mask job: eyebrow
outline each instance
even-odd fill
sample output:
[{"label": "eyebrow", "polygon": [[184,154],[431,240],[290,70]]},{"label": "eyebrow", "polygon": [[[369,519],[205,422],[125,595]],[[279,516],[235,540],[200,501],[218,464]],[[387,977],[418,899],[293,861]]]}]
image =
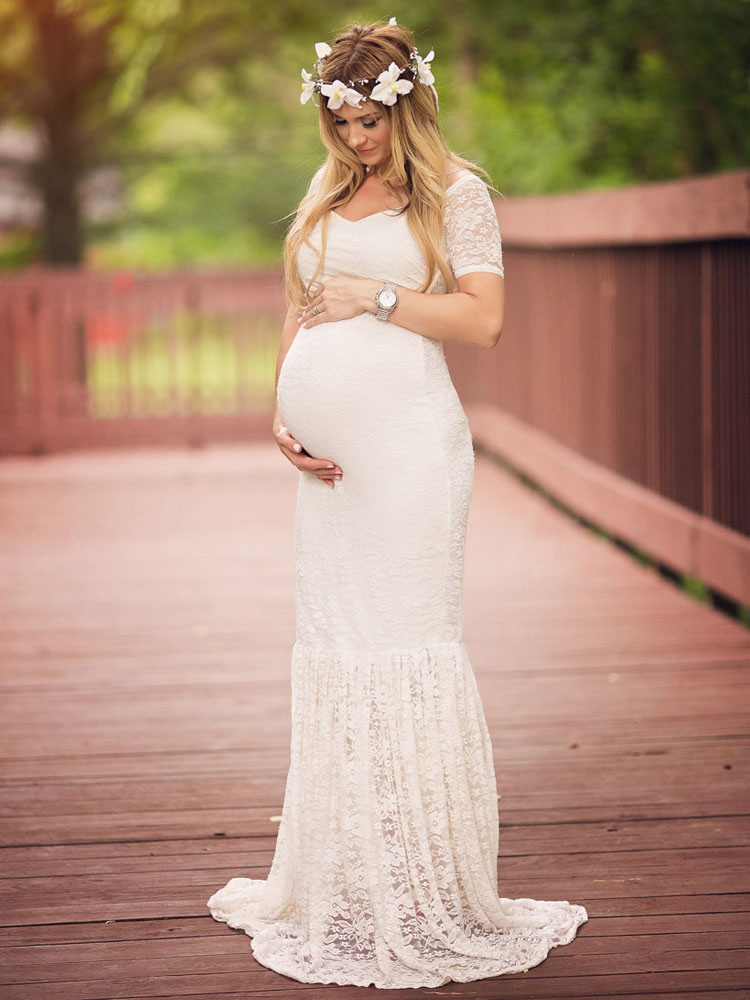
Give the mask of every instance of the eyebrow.
[{"label": "eyebrow", "polygon": [[[359,120],[366,117],[377,117],[378,112],[372,112],[366,113],[362,115],[356,116],[354,120]],[[343,117],[334,113],[336,112],[332,112],[334,118],[340,119]],[[346,120],[345,118],[341,120]]]}]

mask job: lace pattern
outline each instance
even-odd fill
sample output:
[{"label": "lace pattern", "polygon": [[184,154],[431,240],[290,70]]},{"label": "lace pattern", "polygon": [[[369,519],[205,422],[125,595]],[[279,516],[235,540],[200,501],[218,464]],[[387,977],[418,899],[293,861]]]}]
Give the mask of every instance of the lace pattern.
[{"label": "lace pattern", "polygon": [[292,731],[291,764],[276,850],[268,881],[236,877],[209,899],[212,916],[251,934],[253,955],[265,966],[300,982],[417,989],[523,971],[543,961],[552,947],[568,943],[587,917],[585,908],[562,901],[501,898],[496,892],[498,833],[497,791],[490,739],[477,686],[462,642],[388,651],[359,651],[294,644],[292,671]]},{"label": "lace pattern", "polygon": [[[298,330],[280,371],[276,395],[283,421],[311,455],[337,461],[345,475],[332,489],[309,472],[300,472],[295,521],[296,634],[292,654],[292,731],[289,768],[275,853],[267,880],[234,877],[207,902],[213,916],[251,935],[254,955],[265,966],[300,982],[416,989],[515,973],[542,962],[552,947],[568,943],[588,916],[584,907],[569,902],[499,897],[497,890],[498,806],[492,748],[479,693],[462,637],[462,593],[466,528],[473,486],[474,456],[468,422],[448,372],[442,343],[367,314]],[[417,289],[425,280],[425,264],[405,217],[379,213],[355,222],[331,214],[322,280],[341,274],[357,274]],[[447,191],[445,249],[456,275],[486,270],[502,273],[502,250],[494,209],[484,182],[467,172]],[[309,281],[320,253],[320,224],[298,256],[301,277]],[[445,291],[441,275],[429,291]]]},{"label": "lace pattern", "polygon": [[455,277],[475,272],[489,272],[504,276],[501,237],[496,212],[487,186],[476,174],[468,173],[453,184],[447,192],[445,224],[449,263]]}]

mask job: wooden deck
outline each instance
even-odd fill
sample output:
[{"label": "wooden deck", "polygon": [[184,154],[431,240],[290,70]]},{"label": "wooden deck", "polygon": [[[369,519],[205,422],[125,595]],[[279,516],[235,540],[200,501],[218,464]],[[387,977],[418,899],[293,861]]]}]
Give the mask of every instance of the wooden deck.
[{"label": "wooden deck", "polygon": [[298,984],[255,964],[247,937],[211,920],[204,901],[233,874],[264,875],[271,861],[288,760],[290,651],[293,638],[293,519],[297,477],[271,444],[197,451],[139,451],[6,460],[0,464],[0,582],[3,715],[2,1000],[322,998],[388,997],[627,998],[729,1000],[750,995],[750,838],[747,772],[750,632],[682,594],[624,553],[575,524],[485,458],[479,458],[469,532],[465,596],[466,638],[493,737],[501,801],[499,884],[502,895],[574,900],[587,906],[590,918],[573,942],[527,973],[421,991],[383,991]]}]

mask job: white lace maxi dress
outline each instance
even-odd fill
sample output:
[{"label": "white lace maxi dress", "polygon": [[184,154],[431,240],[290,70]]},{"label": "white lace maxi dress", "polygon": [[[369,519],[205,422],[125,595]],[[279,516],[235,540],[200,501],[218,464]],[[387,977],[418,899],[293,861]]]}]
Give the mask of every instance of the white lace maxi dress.
[{"label": "white lace maxi dress", "polygon": [[[584,907],[567,902],[501,898],[497,892],[498,820],[497,789],[490,739],[475,679],[462,638],[462,589],[466,524],[473,483],[474,456],[468,423],[447,370],[442,343],[367,314],[298,330],[279,375],[277,400],[283,421],[311,454],[337,461],[344,474],[333,490],[310,473],[300,473],[296,513],[296,631],[291,670],[292,722],[291,759],[275,853],[267,880],[233,877],[208,903],[212,916],[252,935],[252,953],[260,964],[297,981],[395,988],[433,987],[525,970],[543,961],[552,947],[569,943],[588,916]],[[404,216],[383,211],[353,222],[331,212],[323,281],[341,273],[373,277],[418,289],[426,267]],[[445,250],[456,277],[476,270],[503,274],[500,233],[488,189],[478,176],[466,172],[448,189]],[[316,252],[303,246],[298,265],[306,281],[314,271]],[[446,290],[440,277],[431,291]]]}]

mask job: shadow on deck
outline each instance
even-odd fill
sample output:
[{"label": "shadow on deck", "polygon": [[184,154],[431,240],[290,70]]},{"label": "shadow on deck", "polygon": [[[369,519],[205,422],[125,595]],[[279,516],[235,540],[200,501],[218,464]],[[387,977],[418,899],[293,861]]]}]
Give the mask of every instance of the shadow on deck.
[{"label": "shadow on deck", "polygon": [[[119,998],[361,997],[363,989],[298,984],[257,965],[247,937],[211,920],[204,902],[232,874],[264,876],[271,861],[288,762],[290,653],[293,640],[293,520],[297,478],[271,444],[190,452],[148,450],[7,460],[0,464],[0,503],[3,808],[3,997],[9,1000],[113,1000]],[[733,998],[747,995],[750,916],[747,785],[750,636],[741,626],[687,597],[610,545],[568,520],[484,457],[479,457],[469,531],[465,594],[465,636],[492,733],[500,797],[500,894],[582,902],[590,913],[576,940],[527,973],[424,991],[375,991],[378,997],[428,996],[536,998]]]}]

